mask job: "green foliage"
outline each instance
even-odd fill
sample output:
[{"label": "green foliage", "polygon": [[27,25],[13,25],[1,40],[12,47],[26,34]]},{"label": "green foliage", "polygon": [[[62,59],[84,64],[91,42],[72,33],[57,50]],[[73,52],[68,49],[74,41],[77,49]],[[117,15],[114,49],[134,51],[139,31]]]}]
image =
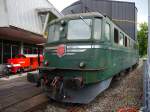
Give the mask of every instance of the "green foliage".
[{"label": "green foliage", "polygon": [[137,35],[139,44],[139,54],[141,57],[146,55],[147,53],[147,47],[148,43],[147,45],[148,41],[148,25],[145,21],[144,23],[141,23],[140,26],[140,30],[139,30]]}]

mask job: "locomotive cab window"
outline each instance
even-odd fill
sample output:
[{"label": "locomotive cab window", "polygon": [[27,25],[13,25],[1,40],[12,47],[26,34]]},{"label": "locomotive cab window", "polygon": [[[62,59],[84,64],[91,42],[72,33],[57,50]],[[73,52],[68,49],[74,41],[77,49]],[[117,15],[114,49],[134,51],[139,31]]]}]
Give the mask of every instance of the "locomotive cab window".
[{"label": "locomotive cab window", "polygon": [[59,40],[60,36],[60,31],[59,33],[60,27],[60,25],[58,24],[54,24],[56,25],[51,25],[49,29],[48,42],[54,42]]},{"label": "locomotive cab window", "polygon": [[101,25],[102,27],[101,23],[102,25],[101,19],[95,19],[94,24],[94,39],[99,40],[101,39]]},{"label": "locomotive cab window", "polygon": [[68,23],[68,32],[67,39],[70,40],[78,40],[81,39],[79,40],[90,39],[91,37],[91,30],[92,20],[91,19],[87,19],[81,20],[83,19],[78,19],[76,20],[70,20]]},{"label": "locomotive cab window", "polygon": [[117,29],[115,27],[114,30],[114,42],[118,44],[119,40],[119,33]]},{"label": "locomotive cab window", "polygon": [[111,24],[107,23],[105,25],[105,37],[108,42],[110,39],[111,30],[110,29],[110,25]]},{"label": "locomotive cab window", "polygon": [[120,32],[119,44],[120,46],[124,46],[124,37],[123,33]]}]

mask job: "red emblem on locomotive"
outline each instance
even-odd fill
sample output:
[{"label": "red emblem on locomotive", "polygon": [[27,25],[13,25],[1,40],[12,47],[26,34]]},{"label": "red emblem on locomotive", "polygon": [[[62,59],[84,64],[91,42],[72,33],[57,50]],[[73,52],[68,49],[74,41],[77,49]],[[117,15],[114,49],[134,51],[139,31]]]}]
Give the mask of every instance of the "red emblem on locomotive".
[{"label": "red emblem on locomotive", "polygon": [[62,44],[58,46],[57,49],[57,53],[58,57],[60,57],[64,56],[65,52],[65,46],[66,45]]}]

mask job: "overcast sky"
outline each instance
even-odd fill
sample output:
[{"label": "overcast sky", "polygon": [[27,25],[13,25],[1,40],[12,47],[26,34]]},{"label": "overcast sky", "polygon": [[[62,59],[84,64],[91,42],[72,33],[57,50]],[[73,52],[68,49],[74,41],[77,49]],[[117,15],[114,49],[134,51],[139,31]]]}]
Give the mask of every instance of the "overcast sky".
[{"label": "overcast sky", "polygon": [[[140,23],[146,21],[147,23],[148,19],[148,0],[116,0],[119,1],[126,1],[135,2],[136,4],[136,6],[138,10],[138,23]],[[66,7],[73,3],[74,2],[79,0],[49,0],[56,8],[57,9],[60,11],[61,11]]]}]

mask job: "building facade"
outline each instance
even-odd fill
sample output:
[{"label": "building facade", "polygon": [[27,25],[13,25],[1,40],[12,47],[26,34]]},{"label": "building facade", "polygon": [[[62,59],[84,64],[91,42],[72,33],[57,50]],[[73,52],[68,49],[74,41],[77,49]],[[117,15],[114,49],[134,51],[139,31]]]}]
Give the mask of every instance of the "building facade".
[{"label": "building facade", "polygon": [[58,18],[62,16],[62,14],[57,11],[51,3],[46,0],[0,0],[0,51],[1,49],[0,56],[0,64],[7,63],[7,59],[15,57],[18,54],[36,54],[40,50],[41,54],[42,52],[42,47],[39,48],[38,44],[45,43],[46,39],[43,35],[46,28],[47,23],[53,19]]}]

